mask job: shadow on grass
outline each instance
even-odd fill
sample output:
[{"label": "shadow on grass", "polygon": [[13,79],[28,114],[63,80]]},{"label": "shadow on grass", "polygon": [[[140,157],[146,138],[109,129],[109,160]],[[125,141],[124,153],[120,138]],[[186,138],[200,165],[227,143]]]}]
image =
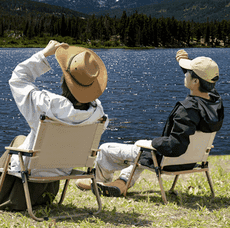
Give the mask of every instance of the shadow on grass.
[{"label": "shadow on grass", "polygon": [[[121,225],[128,226],[133,225],[136,227],[143,227],[143,225],[148,225],[153,223],[150,220],[143,218],[143,214],[135,212],[133,208],[129,211],[117,212],[118,207],[114,206],[112,210],[107,209],[106,206],[102,206],[102,211],[98,214],[92,214],[98,211],[96,207],[91,210],[90,206],[89,208],[75,206],[71,204],[67,205],[61,205],[53,204],[49,206],[37,206],[33,207],[34,213],[38,218],[42,218],[47,217],[53,221],[52,217],[71,215],[74,215],[83,213],[85,215],[80,215],[76,217],[72,217],[63,219],[56,219],[55,225],[64,221],[70,224],[80,224],[83,220],[87,222],[91,225],[101,223],[117,226],[115,225]],[[26,217],[28,219],[32,219],[27,211],[8,211],[8,213],[15,214]],[[48,214],[46,213],[48,210]]]},{"label": "shadow on grass", "polygon": [[[210,192],[210,194],[202,195],[197,195],[189,194],[185,192],[182,192],[170,193],[166,191],[166,196],[168,203],[175,203],[179,206],[183,206],[184,208],[195,209],[199,209],[203,207],[205,207],[211,211],[214,210],[222,208],[226,208],[230,206],[230,197],[215,196],[213,199]],[[147,190],[144,191],[139,191],[127,192],[127,194],[126,199],[131,198],[136,201],[138,202],[142,201],[146,201],[160,205],[159,204],[165,205],[161,196],[161,191]]]}]

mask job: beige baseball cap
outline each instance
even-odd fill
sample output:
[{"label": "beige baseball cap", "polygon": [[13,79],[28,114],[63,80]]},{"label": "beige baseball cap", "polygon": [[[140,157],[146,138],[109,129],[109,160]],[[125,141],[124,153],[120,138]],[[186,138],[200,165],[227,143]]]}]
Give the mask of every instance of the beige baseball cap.
[{"label": "beige baseball cap", "polygon": [[211,59],[211,58],[201,56],[203,57],[198,57],[192,60],[186,59],[180,59],[179,61],[179,65],[183,68],[185,69],[194,71],[199,77],[206,81],[210,83],[214,83],[218,80],[219,76],[219,68],[216,62]]}]

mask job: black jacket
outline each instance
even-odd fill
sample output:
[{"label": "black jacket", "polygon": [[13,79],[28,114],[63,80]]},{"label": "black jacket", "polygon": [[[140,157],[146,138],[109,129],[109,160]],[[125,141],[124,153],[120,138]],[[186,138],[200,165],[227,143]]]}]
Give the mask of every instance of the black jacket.
[{"label": "black jacket", "polygon": [[[188,95],[184,101],[178,102],[176,104],[169,116],[166,123],[161,137],[155,138],[152,141],[152,146],[157,149],[157,159],[160,163],[162,156],[175,157],[184,154],[190,142],[189,140],[189,136],[194,134],[198,130],[205,132],[212,132],[220,130],[223,122],[224,116],[224,109],[222,101],[219,95],[215,89],[209,94],[212,100],[208,100],[200,97]],[[149,166],[153,166],[152,161],[150,157],[148,152],[144,152],[140,160],[141,164]]]}]

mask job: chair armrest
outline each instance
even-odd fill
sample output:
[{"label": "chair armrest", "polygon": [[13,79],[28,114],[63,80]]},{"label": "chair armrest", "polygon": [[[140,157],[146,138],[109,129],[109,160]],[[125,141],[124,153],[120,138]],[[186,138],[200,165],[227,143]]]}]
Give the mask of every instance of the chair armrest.
[{"label": "chair armrest", "polygon": [[93,156],[93,157],[97,155],[97,152],[101,151],[101,149],[91,149],[91,156]]},{"label": "chair armrest", "polygon": [[[156,156],[156,151],[157,151],[153,146],[152,148],[151,141],[147,141],[143,140],[144,141],[139,140],[141,141],[137,143],[136,146],[150,150],[151,150],[151,154],[154,166],[155,167],[159,167]],[[138,161],[140,157],[141,152],[140,150],[139,156],[137,161]]]},{"label": "chair armrest", "polygon": [[14,151],[26,153],[35,153],[40,152],[38,150],[36,151],[29,149],[20,149],[16,147],[5,147],[6,150]]},{"label": "chair armrest", "polygon": [[150,146],[144,144],[138,143],[136,146],[147,149],[153,150],[157,151],[156,150],[154,147]]},{"label": "chair armrest", "polygon": [[105,123],[107,119],[107,117],[105,116],[102,117],[97,120],[101,123]]}]

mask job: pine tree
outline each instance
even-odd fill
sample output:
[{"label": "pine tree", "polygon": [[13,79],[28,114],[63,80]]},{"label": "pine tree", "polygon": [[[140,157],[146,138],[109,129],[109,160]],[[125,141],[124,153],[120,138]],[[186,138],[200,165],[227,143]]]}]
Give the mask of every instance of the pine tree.
[{"label": "pine tree", "polygon": [[129,24],[127,30],[127,36],[128,40],[127,42],[127,46],[131,47],[135,47],[137,42],[136,29],[136,25],[134,17],[132,17],[129,22]]},{"label": "pine tree", "polygon": [[28,39],[32,39],[33,38],[35,34],[34,33],[34,25],[33,27],[32,23],[30,23],[28,28],[27,35]]},{"label": "pine tree", "polygon": [[155,47],[158,47],[159,46],[158,37],[158,20],[154,20],[153,23],[153,43]]},{"label": "pine tree", "polygon": [[119,25],[119,29],[120,39],[122,43],[126,43],[126,32],[127,26],[128,24],[126,11],[123,11],[122,17],[121,17]]},{"label": "pine tree", "polygon": [[209,22],[206,27],[205,37],[205,41],[209,46],[210,40],[210,29]]},{"label": "pine tree", "polygon": [[4,35],[4,25],[2,20],[0,23],[0,37],[3,37]]},{"label": "pine tree", "polygon": [[26,22],[25,28],[24,26],[23,34],[26,36],[27,36],[29,25],[28,19]]},{"label": "pine tree", "polygon": [[64,14],[62,14],[60,25],[60,35],[64,37],[65,36],[67,36],[66,32],[67,30],[67,26]]},{"label": "pine tree", "polygon": [[93,14],[90,20],[90,29],[92,40],[94,40],[98,39],[98,25],[97,20],[95,16],[95,14]]}]

